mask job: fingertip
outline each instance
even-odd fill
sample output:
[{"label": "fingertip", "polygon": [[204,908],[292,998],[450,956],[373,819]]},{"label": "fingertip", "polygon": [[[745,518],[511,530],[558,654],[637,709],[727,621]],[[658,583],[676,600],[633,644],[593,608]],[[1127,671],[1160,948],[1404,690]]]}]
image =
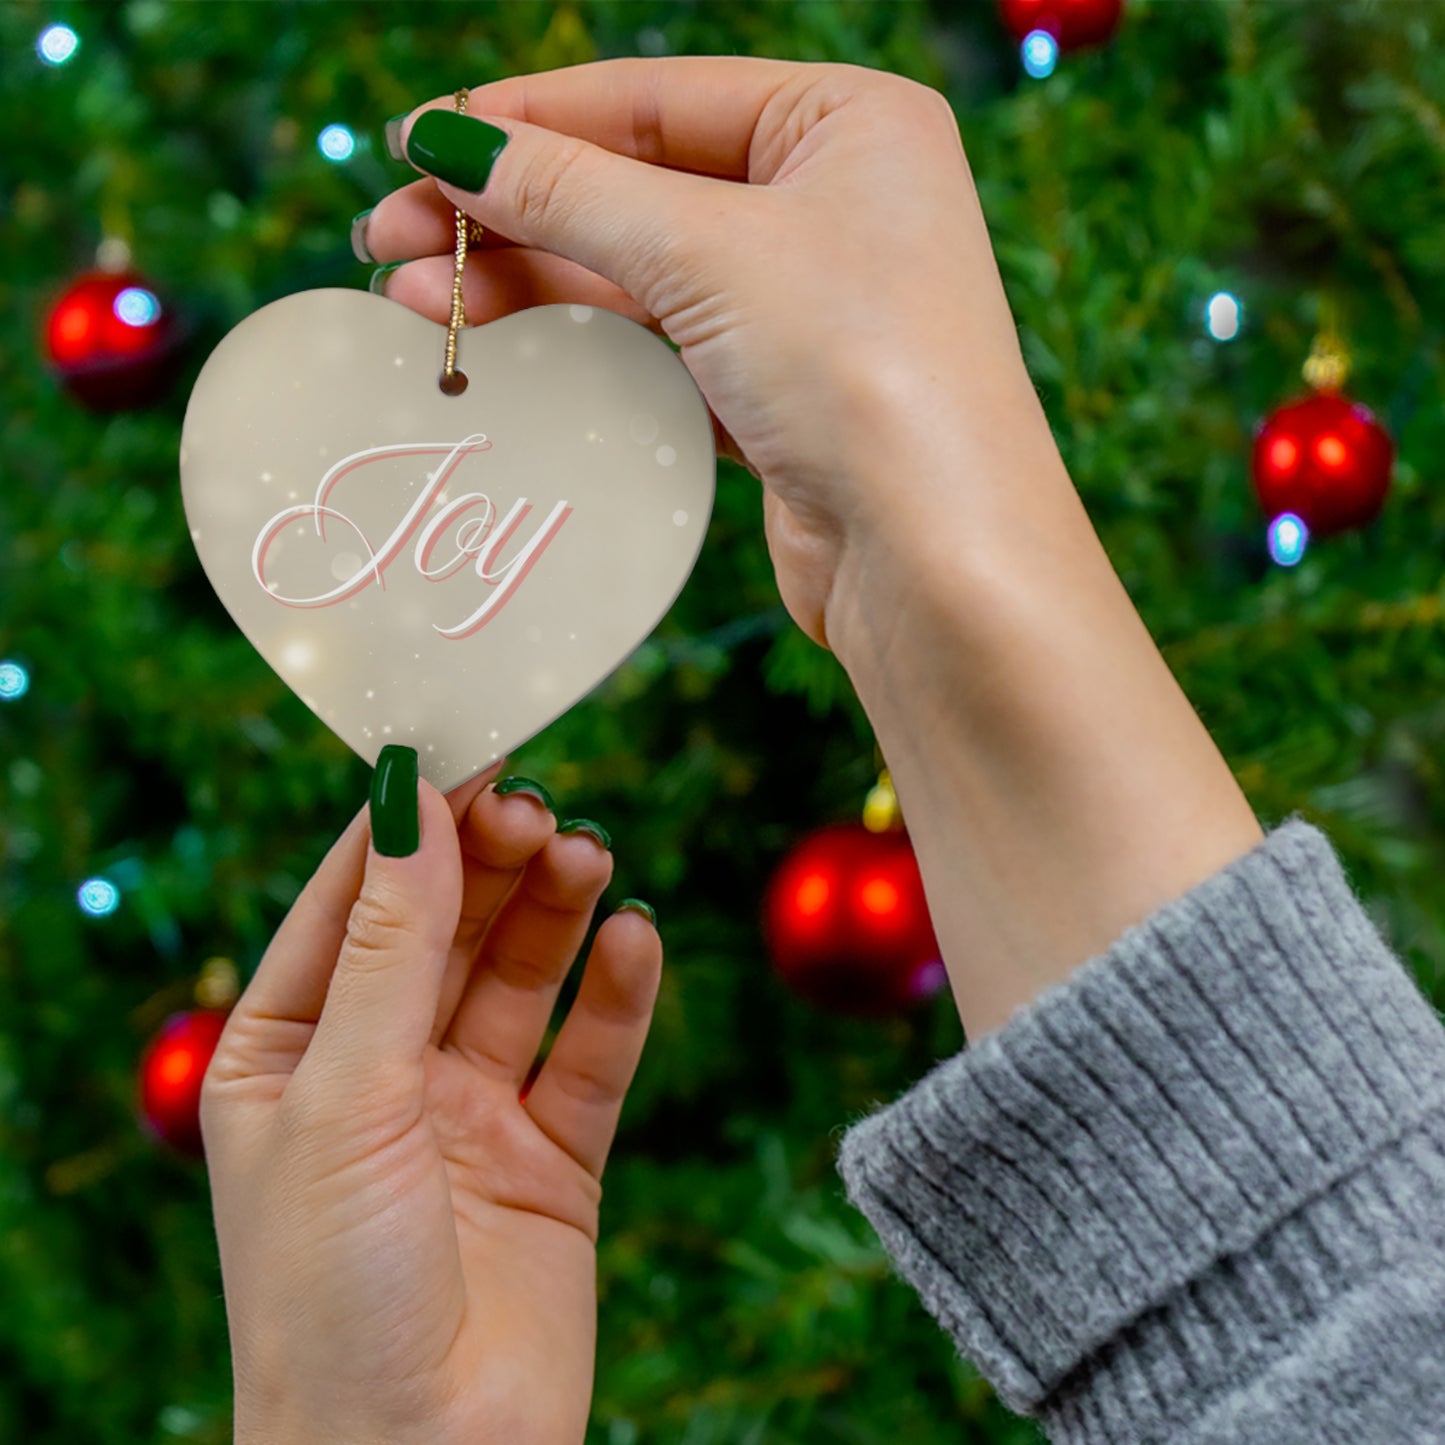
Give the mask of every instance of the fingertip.
[{"label": "fingertip", "polygon": [[498,794],[492,786],[483,786],[472,797],[458,828],[464,850],[475,862],[490,868],[513,869],[525,866],[554,837],[557,821],[554,813],[531,793]]},{"label": "fingertip", "polygon": [[663,973],[664,953],[660,936],[654,924],[645,914],[632,909],[618,908],[599,928],[595,943],[595,950],[608,983],[605,990],[610,1002],[623,1008],[649,1009],[655,1001]]},{"label": "fingertip", "polygon": [[618,906],[617,913],[632,913],[644,918],[649,925],[656,930],[656,912],[651,905],[638,898],[626,898]]},{"label": "fingertip", "polygon": [[597,941],[607,953],[645,961],[649,971],[660,972],[663,955],[662,941],[653,916],[634,907],[620,906],[598,928]]},{"label": "fingertip", "polygon": [[404,134],[406,123],[410,119],[411,111],[388,118],[384,125],[384,136],[386,148],[392,159],[399,161],[405,161]]}]

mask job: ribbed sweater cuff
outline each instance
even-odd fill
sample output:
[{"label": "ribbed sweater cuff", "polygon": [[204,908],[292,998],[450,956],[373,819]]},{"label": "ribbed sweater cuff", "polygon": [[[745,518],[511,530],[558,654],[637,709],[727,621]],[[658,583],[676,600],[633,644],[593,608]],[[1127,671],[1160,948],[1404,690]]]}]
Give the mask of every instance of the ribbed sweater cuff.
[{"label": "ribbed sweater cuff", "polygon": [[[997,1031],[939,1066],[902,1098],[848,1130],[838,1160],[849,1196],[875,1227],[904,1278],[1015,1410],[1088,1414],[1092,1371],[1113,1371],[1114,1429],[1061,1431],[1071,1438],[1142,1439],[1154,1433],[1127,1403],[1203,1385],[1201,1360],[1241,1361],[1268,1351],[1241,1347],[1240,1333],[1271,1331],[1271,1299],[1326,1305],[1331,1291],[1328,1230],[1351,1260],[1374,1256],[1399,1219],[1370,1195],[1372,1162],[1386,1151],[1441,1158],[1420,1125],[1445,1102],[1445,1031],[1356,900],[1327,837],[1294,817],[1244,856],[1141,924]],[[1300,1293],[1310,1268],[1325,1277]]]}]

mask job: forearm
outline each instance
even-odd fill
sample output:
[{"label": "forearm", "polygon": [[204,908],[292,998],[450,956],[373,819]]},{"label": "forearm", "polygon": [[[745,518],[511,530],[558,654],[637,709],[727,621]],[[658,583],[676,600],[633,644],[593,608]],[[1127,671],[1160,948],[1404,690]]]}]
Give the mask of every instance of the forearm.
[{"label": "forearm", "polygon": [[846,550],[828,615],[829,641],[853,680],[889,765],[917,854],[938,938],[967,1035],[978,1038],[1145,918],[1257,844],[1262,831],[1228,766],[1172,675],[1103,551],[1031,395],[1005,401],[986,439],[961,437],[956,429],[912,425],[906,442],[876,451],[874,491],[916,496],[908,510],[872,517],[865,538]]}]

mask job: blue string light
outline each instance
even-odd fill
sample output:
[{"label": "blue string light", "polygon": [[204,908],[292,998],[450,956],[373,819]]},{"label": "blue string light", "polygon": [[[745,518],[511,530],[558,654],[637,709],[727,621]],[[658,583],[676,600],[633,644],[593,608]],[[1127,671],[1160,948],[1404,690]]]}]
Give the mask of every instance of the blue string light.
[{"label": "blue string light", "polygon": [[351,158],[356,148],[355,136],[348,127],[338,124],[325,126],[318,137],[318,147],[324,157],[335,163],[343,162]]},{"label": "blue string light", "polygon": [[136,287],[127,287],[117,295],[113,304],[113,311],[117,318],[127,325],[138,328],[148,326],[157,321],[161,314],[161,306],[157,297],[147,289]]},{"label": "blue string light", "polygon": [[29,688],[30,680],[28,672],[24,666],[12,660],[0,661],[0,701],[15,701],[25,695]]},{"label": "blue string light", "polygon": [[1309,539],[1309,531],[1304,521],[1294,513],[1286,512],[1276,517],[1270,524],[1268,532],[1268,546],[1271,557],[1278,565],[1288,567],[1296,565],[1303,558]]},{"label": "blue string light", "polygon": [[44,63],[54,67],[63,65],[73,58],[79,47],[79,38],[74,30],[63,24],[55,24],[46,28],[40,35],[36,43],[37,54]]},{"label": "blue string light", "polygon": [[1054,36],[1047,31],[1040,29],[1029,33],[1022,43],[1021,54],[1023,66],[1028,75],[1037,79],[1047,78],[1055,71],[1059,54],[1059,46]]},{"label": "blue string light", "polygon": [[88,915],[94,917],[104,917],[113,913],[119,905],[121,895],[117,886],[106,878],[95,877],[85,881],[78,890],[77,897],[80,908]]}]

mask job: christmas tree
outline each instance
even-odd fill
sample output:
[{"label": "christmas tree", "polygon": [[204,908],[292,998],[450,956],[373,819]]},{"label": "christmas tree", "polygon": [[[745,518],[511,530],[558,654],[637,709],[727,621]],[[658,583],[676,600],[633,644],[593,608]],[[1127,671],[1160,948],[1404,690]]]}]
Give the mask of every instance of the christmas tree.
[{"label": "christmas tree", "polygon": [[[231,1374],[205,1167],[157,1142],[137,1120],[137,1062],[168,1016],[193,1007],[204,961],[231,957],[244,983],[300,886],[367,794],[369,770],[279,681],[220,607],[190,544],[177,481],[177,444],[189,381],[224,332],[264,303],[309,287],[367,285],[347,243],[350,217],[415,175],[386,157],[382,122],[461,85],[610,56],[741,53],[887,68],[939,88],[953,103],[1036,384],[1079,492],[1132,598],[1266,826],[1298,810],[1329,833],[1382,929],[1438,1005],[1445,1001],[1445,649],[1442,644],[1445,425],[1445,9],[1359,0],[1297,5],[1132,0],[1111,40],[1081,48],[1009,33],[994,4],[616,0],[587,4],[17,3],[0,8],[4,469],[0,498],[0,986],[0,1438],[49,1445],[231,1440]],[[632,893],[656,904],[668,960],[656,1021],[607,1174],[600,1259],[601,1329],[592,1433],[597,1445],[857,1445],[1038,1439],[955,1353],[844,1197],[832,1158],[841,1127],[899,1092],[964,1043],[947,991],[908,1013],[870,1021],[827,1011],[789,992],[769,963],[760,915],[769,880],[793,844],[828,823],[856,818],[880,765],[867,723],[837,662],[797,632],[779,603],[763,541],[758,483],[726,461],[696,575],[653,636],[594,694],[513,755],[510,770],[545,781],[566,814],[603,820],[615,842],[613,904]],[[1256,425],[1306,389],[1299,372],[1322,338],[1348,352],[1348,396],[1368,405],[1396,448],[1390,490],[1377,521],[1323,538],[1269,524],[1250,485]],[[168,326],[121,407],[95,410],[86,315],[46,325],[96,260],[126,282],[105,303],[130,326]]]}]

